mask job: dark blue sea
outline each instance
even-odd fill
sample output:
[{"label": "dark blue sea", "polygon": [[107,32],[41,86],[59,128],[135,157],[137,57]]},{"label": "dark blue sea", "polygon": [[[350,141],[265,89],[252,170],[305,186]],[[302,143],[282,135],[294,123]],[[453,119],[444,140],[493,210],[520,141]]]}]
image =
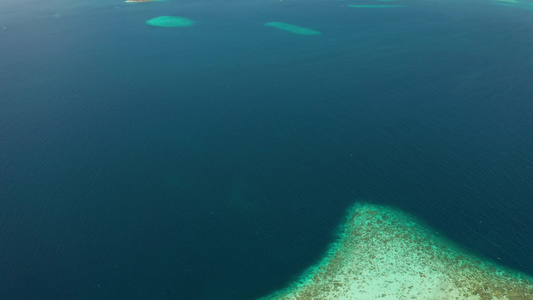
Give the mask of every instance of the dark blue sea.
[{"label": "dark blue sea", "polygon": [[[369,0],[331,0],[177,1],[127,4],[119,0],[0,0],[0,300],[55,299],[105,300],[140,299],[231,300],[254,299],[286,286],[326,251],[347,208],[359,200],[391,205],[418,216],[443,234],[482,257],[533,275],[533,10],[482,1],[399,1],[405,8],[352,9],[348,4],[377,4]],[[149,26],[144,21],[163,15],[181,16],[196,21],[192,27],[166,28]],[[322,35],[299,35],[263,25],[276,20],[319,31]]]}]

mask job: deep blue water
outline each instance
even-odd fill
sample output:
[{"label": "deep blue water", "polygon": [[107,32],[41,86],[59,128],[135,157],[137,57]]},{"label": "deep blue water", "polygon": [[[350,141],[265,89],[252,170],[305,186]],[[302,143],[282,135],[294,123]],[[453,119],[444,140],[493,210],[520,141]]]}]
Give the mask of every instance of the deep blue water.
[{"label": "deep blue water", "polygon": [[[496,5],[492,2],[427,1],[409,2],[401,9],[356,10],[345,5],[371,1],[175,1],[135,4],[118,1],[0,1],[0,142],[0,299],[252,299],[283,287],[323,254],[346,208],[359,199],[391,204],[419,216],[453,240],[499,263],[533,274],[533,18],[533,11]],[[143,22],[159,15],[177,15],[198,21],[192,28],[155,28]],[[272,21],[281,21],[321,31],[321,36],[298,36],[262,25]]]}]

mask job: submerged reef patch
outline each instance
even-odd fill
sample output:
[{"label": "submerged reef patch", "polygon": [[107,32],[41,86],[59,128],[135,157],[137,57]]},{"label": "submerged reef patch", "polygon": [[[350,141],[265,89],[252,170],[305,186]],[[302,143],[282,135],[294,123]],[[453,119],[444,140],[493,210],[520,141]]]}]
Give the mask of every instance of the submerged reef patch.
[{"label": "submerged reef patch", "polygon": [[280,22],[270,22],[263,25],[267,26],[272,27],[289,32],[300,35],[319,35],[322,33],[321,32],[314,30],[286,23]]},{"label": "submerged reef patch", "polygon": [[165,2],[168,0],[127,0],[124,2],[133,3],[150,2]]},{"label": "submerged reef patch", "polygon": [[390,8],[405,7],[405,5],[348,5],[349,7],[356,8]]},{"label": "submerged reef patch", "polygon": [[481,300],[496,299],[533,299],[533,277],[505,268],[494,263],[477,257],[443,237],[416,218],[399,210],[390,207],[364,203],[357,203],[348,212],[345,220],[339,231],[339,237],[321,261],[307,270],[296,283],[262,299],[266,300],[313,299],[330,300],[337,299],[423,299],[456,300],[477,299]]},{"label": "submerged reef patch", "polygon": [[174,16],[160,16],[146,21],[146,24],[153,26],[164,27],[188,27],[194,25],[195,21],[186,18]]},{"label": "submerged reef patch", "polygon": [[496,0],[495,3],[499,5],[504,6],[519,8],[527,10],[533,10],[533,3],[525,2],[527,1],[509,0]]}]

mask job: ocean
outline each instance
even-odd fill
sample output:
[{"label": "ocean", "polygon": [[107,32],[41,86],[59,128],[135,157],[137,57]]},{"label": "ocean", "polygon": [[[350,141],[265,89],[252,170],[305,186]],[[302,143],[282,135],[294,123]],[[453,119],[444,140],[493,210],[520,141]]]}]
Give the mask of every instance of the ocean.
[{"label": "ocean", "polygon": [[[385,3],[371,0],[317,1],[286,0],[228,1],[179,1],[128,3],[112,0],[0,1],[0,283],[0,299],[160,299],[223,300],[256,299],[286,286],[325,253],[348,207],[360,200],[393,206],[420,217],[438,232],[486,259],[533,275],[533,10],[485,1],[397,1],[402,7],[360,8],[347,6]],[[165,14],[195,20],[194,26],[166,28],[147,25],[145,21]],[[301,35],[264,25],[269,22],[285,22],[320,32],[315,35]]]}]

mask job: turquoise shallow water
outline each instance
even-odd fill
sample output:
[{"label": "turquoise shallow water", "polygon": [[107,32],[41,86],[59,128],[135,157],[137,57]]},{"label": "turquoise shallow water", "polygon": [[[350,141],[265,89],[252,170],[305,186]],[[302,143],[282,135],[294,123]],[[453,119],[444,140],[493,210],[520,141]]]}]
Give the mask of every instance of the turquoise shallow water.
[{"label": "turquoise shallow water", "polygon": [[322,259],[305,271],[300,278],[284,289],[278,291],[262,299],[294,300],[299,299],[398,299],[402,298],[444,300],[454,299],[458,300],[509,299],[529,299],[533,297],[533,277],[526,274],[513,271],[484,258],[477,257],[468,251],[442,236],[436,231],[423,222],[406,213],[390,207],[368,203],[358,200],[348,211],[338,230],[338,238],[330,247]]},{"label": "turquoise shallow water", "polygon": [[[532,11],[485,1],[466,3],[455,1],[397,1],[401,8],[355,9],[346,5],[374,5],[373,1],[291,1],[223,2],[205,1],[134,3],[99,1],[1,1],[0,6],[0,266],[0,299],[252,299],[284,287],[325,253],[346,208],[360,198],[394,206],[421,218],[446,236],[477,253],[509,267],[533,274],[532,196],[533,126],[531,94]],[[160,28],[147,25],[145,21],[168,14],[196,21],[187,28]],[[303,36],[263,25],[270,22],[281,22],[319,31],[321,35]]]}]

